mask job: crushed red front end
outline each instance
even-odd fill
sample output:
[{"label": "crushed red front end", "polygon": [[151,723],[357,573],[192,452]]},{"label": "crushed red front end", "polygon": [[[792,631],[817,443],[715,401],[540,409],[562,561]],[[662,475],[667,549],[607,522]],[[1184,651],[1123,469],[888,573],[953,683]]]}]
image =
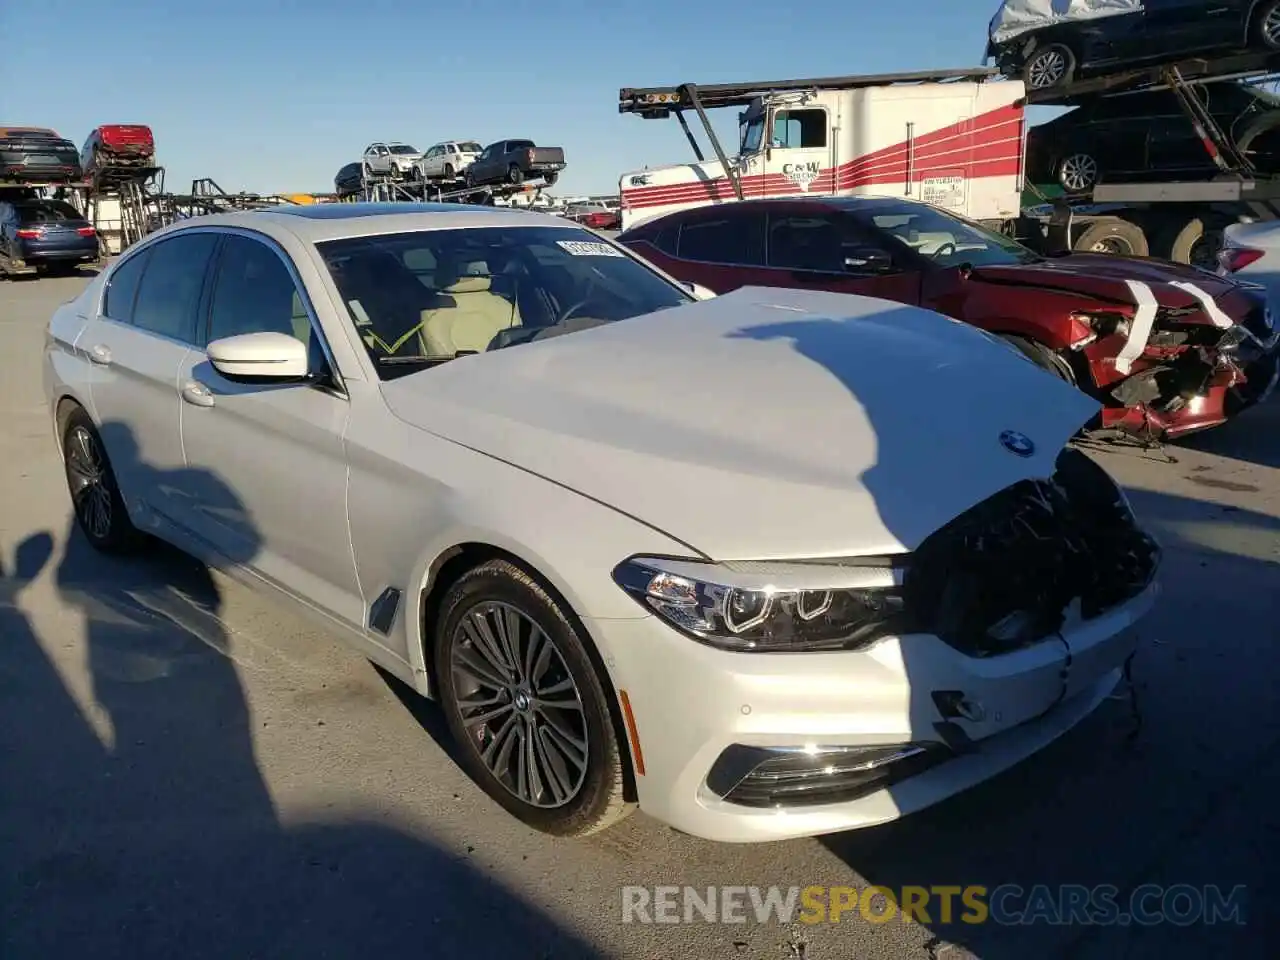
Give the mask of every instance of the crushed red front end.
[{"label": "crushed red front end", "polygon": [[[1166,440],[1216,426],[1265,398],[1277,386],[1280,336],[1262,291],[1186,266],[1165,261],[1122,258],[1104,254],[1078,254],[1030,265],[974,269],[964,305],[964,318],[987,329],[1024,336],[1048,347],[1079,386],[1104,405],[1094,429]],[[1013,325],[996,317],[1019,317]]]},{"label": "crushed red front end", "polygon": [[155,143],[151,129],[145,125],[125,125],[115,124],[98,127],[97,146],[99,151],[109,157],[112,163],[143,165],[149,164],[155,156]]}]

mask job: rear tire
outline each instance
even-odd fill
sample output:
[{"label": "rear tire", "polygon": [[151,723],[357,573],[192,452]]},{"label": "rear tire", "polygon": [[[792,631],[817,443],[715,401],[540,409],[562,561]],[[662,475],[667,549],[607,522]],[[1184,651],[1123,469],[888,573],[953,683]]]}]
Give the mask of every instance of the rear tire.
[{"label": "rear tire", "polygon": [[1065,85],[1073,79],[1076,66],[1075,56],[1069,48],[1060,44],[1053,44],[1034,52],[1023,68],[1022,77],[1027,90],[1034,91],[1048,90]]},{"label": "rear tire", "polygon": [[443,171],[443,178],[446,180],[453,180],[457,176],[454,167],[450,164],[445,164]]},{"label": "rear tire", "polygon": [[98,551],[110,554],[134,552],[144,543],[142,535],[132,524],[100,436],[92,421],[82,408],[76,407],[67,417],[63,425],[62,442],[65,472],[77,524],[89,543]]},{"label": "rear tire", "polygon": [[544,175],[544,183],[549,187],[554,185],[558,179],[558,172],[550,172]]},{"label": "rear tire", "polygon": [[509,167],[508,174],[508,179],[511,184],[519,184],[523,182],[524,178],[524,174],[522,170],[519,166],[513,164]]},{"label": "rear tire", "polygon": [[1269,0],[1261,4],[1255,16],[1253,31],[1253,39],[1264,48],[1273,51],[1280,50],[1280,0]]},{"label": "rear tire", "polygon": [[634,809],[625,799],[626,768],[607,693],[574,618],[534,577],[508,560],[492,560],[464,574],[445,594],[435,628],[434,663],[440,700],[449,728],[459,747],[459,761],[471,778],[509,813],[536,830],[559,837],[582,837],[612,826]]},{"label": "rear tire", "polygon": [[1099,165],[1095,157],[1084,151],[1070,151],[1060,160],[1055,173],[1055,177],[1059,184],[1069,193],[1077,194],[1089,191],[1097,184],[1099,177]]},{"label": "rear tire", "polygon": [[1223,241],[1223,227],[1199,218],[1193,218],[1186,223],[1171,236],[1168,246],[1168,256],[1170,260],[1199,267],[1203,269],[1216,270],[1218,253],[1221,249]]}]

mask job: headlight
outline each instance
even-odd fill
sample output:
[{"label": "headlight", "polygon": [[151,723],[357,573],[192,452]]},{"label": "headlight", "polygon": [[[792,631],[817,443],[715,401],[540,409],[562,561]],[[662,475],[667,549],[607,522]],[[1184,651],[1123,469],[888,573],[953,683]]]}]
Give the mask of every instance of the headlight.
[{"label": "headlight", "polygon": [[793,652],[863,648],[889,633],[905,632],[905,609],[902,594],[902,570],[887,559],[869,559],[839,563],[757,563],[717,564],[644,557],[636,557],[621,563],[613,572],[615,581],[644,607],[694,639],[725,650],[761,652]]}]

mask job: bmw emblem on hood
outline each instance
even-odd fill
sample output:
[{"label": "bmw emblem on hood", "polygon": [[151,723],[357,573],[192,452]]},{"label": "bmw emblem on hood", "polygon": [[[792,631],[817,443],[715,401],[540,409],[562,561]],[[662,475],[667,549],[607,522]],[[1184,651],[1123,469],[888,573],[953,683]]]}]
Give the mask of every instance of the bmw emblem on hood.
[{"label": "bmw emblem on hood", "polygon": [[1011,430],[1005,430],[1000,434],[999,441],[1006,450],[1020,457],[1031,457],[1035,451],[1035,445],[1031,438],[1022,433]]}]

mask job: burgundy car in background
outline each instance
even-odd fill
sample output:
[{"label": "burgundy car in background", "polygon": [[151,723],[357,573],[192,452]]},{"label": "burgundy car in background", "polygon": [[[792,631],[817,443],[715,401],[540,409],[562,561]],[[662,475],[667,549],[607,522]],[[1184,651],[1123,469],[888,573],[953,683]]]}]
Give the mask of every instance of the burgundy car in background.
[{"label": "burgundy car in background", "polygon": [[1266,397],[1277,381],[1277,332],[1262,290],[1171,261],[1100,254],[1071,254],[1047,259],[1007,237],[926,204],[889,198],[828,197],[743,201],[684,210],[635,226],[617,239],[673,276],[722,294],[744,286],[811,288],[871,296],[930,308],[1003,337],[1040,366],[1079,387],[1104,405],[1096,430],[1168,439],[1214,426]]},{"label": "burgundy car in background", "polygon": [[601,201],[590,201],[582,203],[572,204],[567,207],[564,214],[565,217],[591,229],[602,230],[616,230],[620,228],[621,222],[620,210]]},{"label": "burgundy car in background", "polygon": [[151,129],[147,125],[133,124],[109,124],[97,127],[90,135],[80,153],[86,173],[90,174],[105,167],[144,167],[153,165],[155,158],[155,144]]}]

